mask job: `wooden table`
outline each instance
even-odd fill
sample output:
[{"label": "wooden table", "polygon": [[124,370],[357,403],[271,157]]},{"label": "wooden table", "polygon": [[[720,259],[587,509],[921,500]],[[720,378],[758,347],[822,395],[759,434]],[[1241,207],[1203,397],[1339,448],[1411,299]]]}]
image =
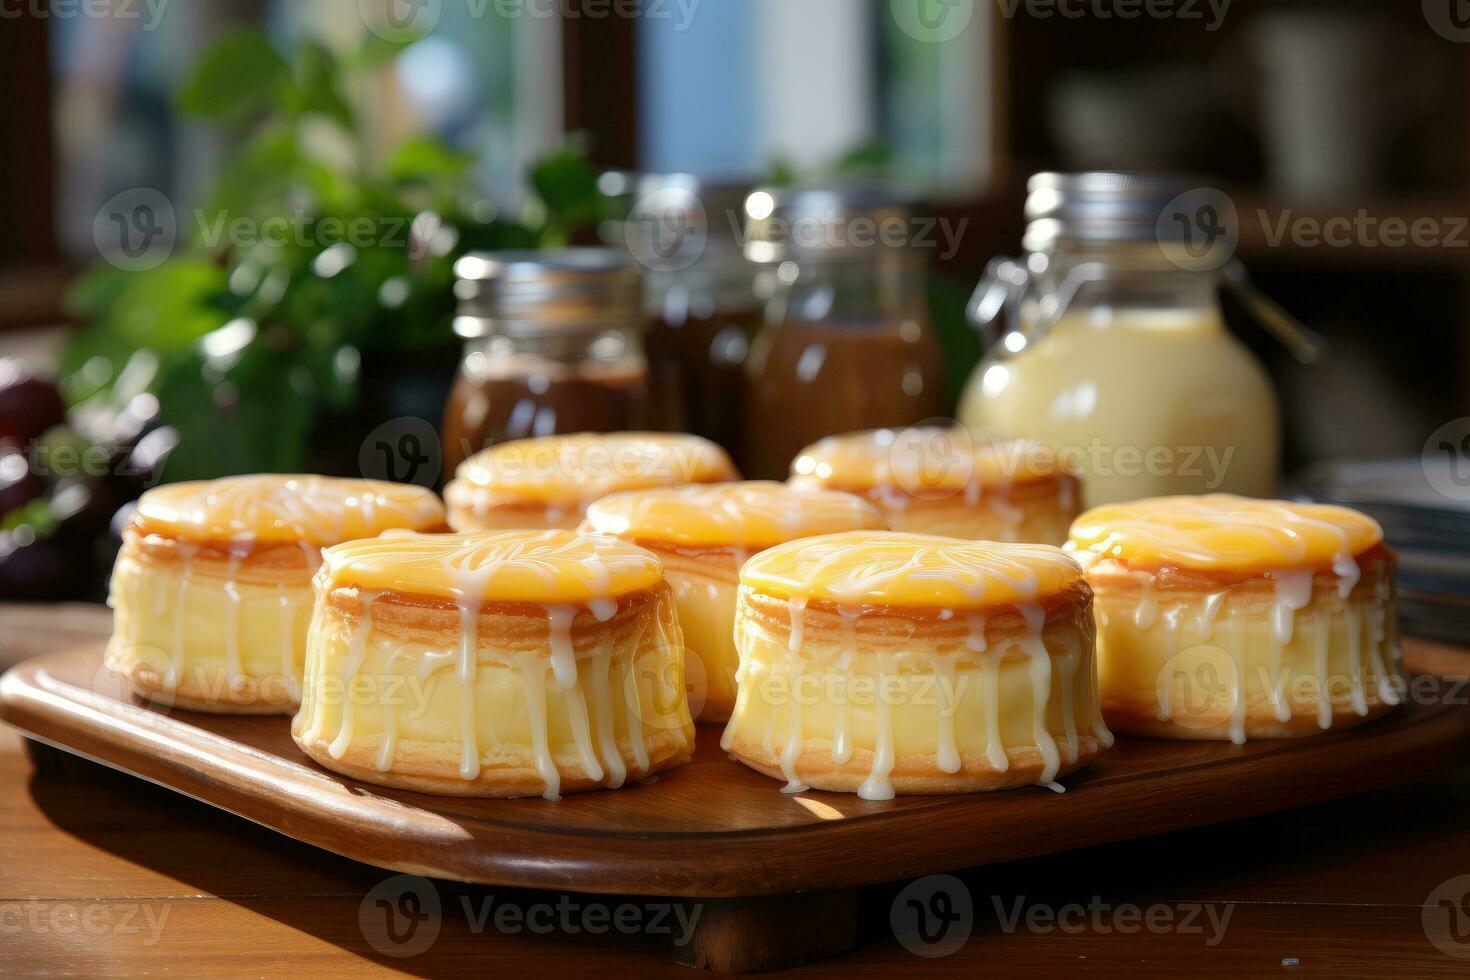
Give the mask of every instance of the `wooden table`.
[{"label": "wooden table", "polygon": [[[668,960],[666,927],[680,928],[672,912],[655,901],[417,883],[408,891],[380,870],[331,856],[202,804],[96,766],[44,756],[38,771],[14,731],[0,731],[0,974],[175,975],[436,976],[538,970],[690,976]],[[791,975],[850,976],[938,970],[1052,978],[1062,972],[1132,976],[1463,976],[1470,972],[1470,899],[1470,865],[1470,778],[1465,773],[1416,786],[1227,825],[960,873],[956,878],[863,890],[860,950],[839,959],[798,968]],[[97,610],[0,609],[0,665],[50,645],[65,646],[107,624]],[[914,936],[916,906],[952,920],[936,946]],[[426,886],[442,913],[425,919],[414,896]],[[922,958],[895,937],[895,920],[909,945],[928,953],[959,946],[944,958]],[[437,922],[437,937],[415,956],[399,957],[433,932],[415,922]],[[1453,651],[1440,651],[1445,666],[1460,664]]]}]

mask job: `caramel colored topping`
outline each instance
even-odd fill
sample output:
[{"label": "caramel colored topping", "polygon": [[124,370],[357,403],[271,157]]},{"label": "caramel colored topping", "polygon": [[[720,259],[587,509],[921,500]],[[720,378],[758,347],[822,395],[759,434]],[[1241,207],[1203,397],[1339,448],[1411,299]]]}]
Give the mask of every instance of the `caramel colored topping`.
[{"label": "caramel colored topping", "polygon": [[626,538],[694,546],[726,546],[747,549],[765,548],[797,538],[850,530],[883,528],[883,522],[877,510],[861,499],[846,493],[819,490],[801,491],[776,482],[748,481],[616,493],[591,504],[586,515],[589,529]]},{"label": "caramel colored topping", "polygon": [[1008,544],[883,531],[859,531],[801,539],[766,550],[748,561],[741,571],[741,585],[777,598],[826,600],[842,604],[867,604],[973,610],[1001,604],[1029,603],[1060,592],[1083,575],[1079,565],[1058,548],[1041,545]]},{"label": "caramel colored topping", "polygon": [[330,478],[321,476],[264,474],[165,485],[148,491],[140,500],[132,525],[140,532],[204,543],[212,542],[277,544],[301,542],[321,546],[361,537],[369,537],[394,528],[425,530],[443,525],[445,518],[443,506],[433,492],[417,486],[380,481]]}]

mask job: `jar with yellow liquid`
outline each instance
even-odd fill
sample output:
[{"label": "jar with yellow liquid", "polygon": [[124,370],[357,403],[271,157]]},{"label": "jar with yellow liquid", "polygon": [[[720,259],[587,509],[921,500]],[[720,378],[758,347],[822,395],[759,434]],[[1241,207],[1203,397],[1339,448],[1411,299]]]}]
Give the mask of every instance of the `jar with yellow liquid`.
[{"label": "jar with yellow liquid", "polygon": [[1276,395],[1264,368],[1226,328],[1217,297],[1222,282],[1238,289],[1249,307],[1305,360],[1316,352],[1308,333],[1251,287],[1231,255],[1236,237],[1228,197],[1172,178],[1116,173],[1040,174],[1029,181],[1024,260],[993,260],[971,303],[971,319],[992,333],[993,344],[965,388],[958,417],[966,425],[1034,439],[1052,448],[1083,475],[1088,505],[1179,493],[1227,492],[1258,496],[1275,495],[1278,476],[1281,425]]}]

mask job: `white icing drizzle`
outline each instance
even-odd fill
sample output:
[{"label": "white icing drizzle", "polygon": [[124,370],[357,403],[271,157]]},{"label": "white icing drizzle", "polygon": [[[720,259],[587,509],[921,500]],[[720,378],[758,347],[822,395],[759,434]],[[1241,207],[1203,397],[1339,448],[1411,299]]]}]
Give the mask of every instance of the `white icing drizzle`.
[{"label": "white icing drizzle", "polygon": [[594,655],[593,668],[594,699],[597,706],[597,736],[603,759],[606,763],[607,787],[614,789],[621,787],[626,779],[627,770],[618,742],[611,705],[609,677],[613,658],[610,644],[602,642]]},{"label": "white icing drizzle", "polygon": [[1081,652],[1078,639],[1074,635],[1069,637],[1067,649],[1059,661],[1061,669],[1061,705],[1064,728],[1064,745],[1063,760],[1069,765],[1077,761],[1080,751],[1080,741],[1074,714],[1074,686],[1076,665],[1081,657]]},{"label": "white icing drizzle", "polygon": [[513,658],[513,665],[524,689],[532,740],[532,749],[536,767],[544,782],[543,798],[553,801],[560,799],[560,773],[550,752],[545,683],[546,667],[538,651],[533,650]]},{"label": "white icing drizzle", "polygon": [[[781,791],[785,793],[797,793],[806,791],[808,787],[800,780],[795,767],[803,751],[804,743],[802,724],[802,707],[800,697],[793,696],[788,698],[787,723],[784,745],[780,755],[780,765],[787,782]],[[799,657],[788,657],[789,680],[794,690],[803,668],[803,660]]]},{"label": "white icing drizzle", "polygon": [[1158,610],[1154,587],[1154,579],[1152,575],[1144,575],[1139,577],[1139,583],[1140,593],[1134,613],[1134,621],[1138,629],[1147,629],[1153,625],[1157,618]]},{"label": "white icing drizzle", "polygon": [[[1350,681],[1350,702],[1353,709],[1359,716],[1366,716],[1368,712],[1363,676],[1361,641],[1358,631],[1350,626],[1348,630],[1347,639]],[[1320,632],[1324,637],[1329,635],[1330,621],[1322,625]],[[1370,649],[1375,645],[1370,642]]]},{"label": "white icing drizzle", "polygon": [[1227,624],[1229,639],[1228,650],[1232,663],[1231,675],[1228,679],[1230,691],[1229,737],[1234,744],[1244,744],[1246,740],[1245,723],[1245,698],[1244,694],[1246,651],[1245,621],[1233,608],[1228,617]]},{"label": "white icing drizzle", "polygon": [[968,627],[967,646],[970,651],[977,653],[983,653],[987,648],[986,630],[987,622],[987,613],[980,611],[973,611],[967,614]]},{"label": "white icing drizzle", "polygon": [[[791,681],[801,673],[807,603],[817,589],[837,604],[842,638],[839,670],[849,671],[854,659],[854,633],[861,603],[883,604],[898,590],[909,588],[931,595],[937,582],[956,591],[967,626],[966,648],[972,654],[988,654],[986,603],[1015,604],[1026,625],[1015,645],[1027,659],[1032,705],[1032,739],[1043,760],[1038,783],[1052,782],[1063,763],[1063,750],[1046,726],[1054,679],[1051,656],[1043,638],[1047,613],[1037,600],[1043,568],[1054,583],[1075,577],[1079,569],[1056,550],[1032,545],[969,544],[933,537],[887,533],[875,536],[835,535],[780,546],[752,559],[746,570],[774,576],[785,586],[791,625],[783,664]],[[889,679],[902,676],[904,652],[876,652],[872,657],[876,690],[871,768],[857,791],[862,799],[892,799],[892,771],[895,763],[894,710],[887,692]],[[955,718],[958,709],[957,662],[938,658],[932,668],[939,693],[936,763],[944,773],[961,769]],[[1000,669],[1009,645],[980,659],[980,692],[987,729],[986,758],[996,771],[1006,771],[1011,763],[1000,731]],[[1081,654],[1075,648],[1063,658],[1061,681],[1066,715],[1065,762],[1074,762],[1080,754],[1080,738],[1072,711],[1075,658]],[[790,789],[802,785],[794,766],[802,751],[801,712],[796,705],[789,712],[780,764]],[[845,700],[835,711],[831,757],[838,766],[851,759],[849,707]],[[737,631],[736,643],[741,660],[741,692],[721,746],[729,751],[734,723],[747,703],[749,653],[745,631]],[[761,742],[766,754],[775,754],[775,711],[767,712]],[[938,615],[941,620],[953,619],[957,609],[945,603]],[[789,549],[798,560],[795,569],[782,564]],[[1099,715],[1091,725],[1106,735]]]},{"label": "white icing drizzle", "polygon": [[788,606],[791,625],[789,639],[789,650],[795,652],[801,649],[804,637],[804,613],[807,602],[806,598],[802,596],[792,596],[788,601]]},{"label": "white icing drizzle", "polygon": [[353,736],[352,727],[356,700],[352,693],[352,685],[363,665],[372,628],[371,607],[376,594],[363,592],[359,595],[362,606],[361,614],[350,635],[346,663],[340,679],[342,696],[341,721],[338,733],[327,749],[332,758],[341,759],[350,746]]},{"label": "white icing drizzle", "polygon": [[237,581],[239,558],[232,555],[227,565],[227,573],[223,588],[224,593],[227,597],[224,633],[226,672],[226,683],[229,690],[234,691],[236,687],[244,678],[240,647],[240,618],[241,598]]},{"label": "white icing drizzle", "polygon": [[179,549],[180,559],[180,577],[175,602],[173,633],[170,654],[170,666],[163,683],[166,690],[176,689],[181,670],[185,646],[186,630],[187,600],[193,572],[193,561],[196,551],[194,547],[181,544]]},{"label": "white icing drizzle", "polygon": [[551,662],[555,677],[562,690],[570,690],[576,686],[577,678],[576,657],[571,638],[571,626],[576,614],[575,607],[557,604],[545,606],[550,628]]},{"label": "white icing drizzle", "polygon": [[301,687],[297,677],[295,654],[297,642],[295,624],[294,604],[284,584],[279,584],[278,589],[279,634],[280,656],[279,667],[289,699],[294,702],[299,702],[301,698]]},{"label": "white icing drizzle", "polygon": [[1052,668],[1051,659],[1042,639],[1042,632],[1045,622],[1045,611],[1039,604],[1023,603],[1018,607],[1027,624],[1019,644],[1030,660],[1033,700],[1033,737],[1042,755],[1043,769],[1037,782],[1048,783],[1054,779],[1060,767],[1061,760],[1055,740],[1046,727],[1046,716],[1050,693]]},{"label": "white icing drizzle", "polygon": [[1313,586],[1313,571],[1309,569],[1283,569],[1267,573],[1267,577],[1273,581],[1274,597],[1271,619],[1273,636],[1278,647],[1290,644],[1294,631],[1295,612],[1304,608],[1311,602]]},{"label": "white icing drizzle", "polygon": [[859,787],[857,794],[860,798],[868,800],[888,800],[894,798],[895,792],[891,780],[891,775],[895,760],[894,751],[892,705],[887,697],[881,693],[885,690],[892,654],[882,654],[878,656],[877,695],[874,702],[874,711],[876,723],[876,735],[872,766],[869,775]]},{"label": "white icing drizzle", "polygon": [[[445,574],[460,623],[454,648],[415,652],[416,674],[424,680],[451,666],[459,703],[459,777],[467,781],[478,778],[484,765],[478,714],[481,648],[479,622],[485,599],[498,575],[555,589],[559,570],[580,569],[578,580],[596,593],[583,603],[594,618],[605,623],[617,615],[619,604],[611,594],[613,563],[623,562],[631,572],[653,561],[647,554],[606,538],[581,538],[565,531],[456,536],[393,534],[328,550],[320,587],[329,592],[343,569],[358,561],[367,572],[419,565],[419,574]],[[629,708],[627,740],[638,775],[651,769],[647,748],[649,734],[630,658],[614,658],[611,644],[605,641],[589,654],[593,665],[589,680],[595,712],[588,706],[588,692],[581,686],[573,630],[579,607],[571,603],[534,603],[546,614],[550,657],[535,648],[505,657],[524,694],[533,760],[547,800],[559,799],[563,778],[552,749],[548,717],[553,700],[565,711],[580,766],[590,780],[621,787],[629,776],[613,701],[615,684]],[[368,634],[371,629],[370,594],[364,591],[364,611],[350,638],[344,682],[346,689],[361,670]],[[396,715],[385,709],[383,738],[374,763],[384,772],[393,766],[398,737]],[[337,758],[350,746],[353,717],[350,698],[344,708],[341,728],[329,751]],[[660,630],[673,629],[672,610],[659,606]],[[554,689],[548,689],[547,672],[555,679]],[[675,717],[673,729],[683,733]]]},{"label": "white icing drizzle", "polygon": [[983,714],[986,726],[986,758],[997,773],[1009,770],[1009,756],[1006,750],[1000,728],[1000,704],[999,700],[1000,672],[1005,650],[996,650],[985,655],[981,661],[980,686]]},{"label": "white icing drizzle", "polygon": [[1330,729],[1332,724],[1333,710],[1331,700],[1329,662],[1329,649],[1330,634],[1326,628],[1315,629],[1314,644],[1314,666],[1317,691],[1317,725],[1322,730]]},{"label": "white icing drizzle", "polygon": [[948,773],[959,772],[961,761],[957,745],[955,718],[959,704],[955,688],[956,666],[953,658],[937,658],[934,665],[938,704],[937,763],[939,770]]}]

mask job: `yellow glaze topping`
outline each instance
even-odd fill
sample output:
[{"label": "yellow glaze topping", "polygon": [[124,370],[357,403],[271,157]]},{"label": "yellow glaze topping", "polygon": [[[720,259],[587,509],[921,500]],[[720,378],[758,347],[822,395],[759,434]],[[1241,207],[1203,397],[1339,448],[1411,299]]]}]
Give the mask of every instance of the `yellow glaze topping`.
[{"label": "yellow glaze topping", "polygon": [[627,538],[696,546],[725,546],[746,549],[764,548],[800,537],[844,531],[882,528],[884,524],[877,510],[860,498],[842,492],[818,490],[796,490],[777,482],[749,481],[617,493],[598,500],[588,508],[586,519],[589,530]]},{"label": "yellow glaze topping", "polygon": [[321,476],[261,474],[165,485],[145,492],[139,502],[132,526],[142,532],[198,542],[263,543],[306,543],[319,546],[375,535],[393,528],[430,529],[444,524],[444,508],[436,495],[422,487],[381,481],[330,478]]},{"label": "yellow glaze topping", "polygon": [[467,534],[419,534],[411,532],[390,532],[380,537],[348,542],[325,550],[318,584],[327,588],[354,586],[473,602],[593,603],[658,586],[663,573],[657,557],[644,549],[616,539],[561,530],[537,531],[518,530]]},{"label": "yellow glaze topping", "polygon": [[1368,516],[1345,507],[1220,495],[1160,497],[1098,507],[1084,513],[1072,526],[1068,550],[1096,559],[1109,558],[1147,567],[1171,566],[1200,571],[1231,572],[1265,571],[1277,568],[1335,566],[1378,545],[1382,540],[1382,528]]},{"label": "yellow glaze topping", "polygon": [[600,434],[589,433],[518,440],[499,444],[474,455],[462,462],[455,475],[472,489],[551,503],[578,503],[591,500],[616,491],[738,479],[738,474],[725,451],[711,441],[693,435],[631,432]]},{"label": "yellow glaze topping", "polygon": [[806,448],[791,465],[795,482],[858,490],[891,486],[919,496],[928,491],[954,491],[970,486],[1004,485],[1047,478],[1066,472],[1052,451],[1030,440],[1005,440],[973,429],[936,427],[872,430],[828,437]]},{"label": "yellow glaze topping", "polygon": [[761,552],[743,566],[740,584],[767,595],[792,600],[826,600],[842,604],[865,604],[971,610],[1002,604],[1027,603],[1058,593],[1082,576],[1081,567],[1060,549],[1048,546],[986,542],[886,531],[858,531],[800,539]]}]

